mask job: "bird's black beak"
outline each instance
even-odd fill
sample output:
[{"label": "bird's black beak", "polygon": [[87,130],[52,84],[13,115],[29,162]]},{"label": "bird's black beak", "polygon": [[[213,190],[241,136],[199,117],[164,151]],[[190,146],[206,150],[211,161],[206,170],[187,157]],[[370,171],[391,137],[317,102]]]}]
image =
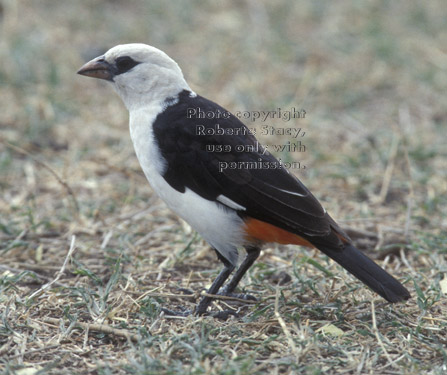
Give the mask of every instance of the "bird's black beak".
[{"label": "bird's black beak", "polygon": [[104,58],[104,56],[100,56],[83,65],[77,72],[78,74],[90,77],[102,79],[112,81],[113,79],[113,71],[112,67]]}]

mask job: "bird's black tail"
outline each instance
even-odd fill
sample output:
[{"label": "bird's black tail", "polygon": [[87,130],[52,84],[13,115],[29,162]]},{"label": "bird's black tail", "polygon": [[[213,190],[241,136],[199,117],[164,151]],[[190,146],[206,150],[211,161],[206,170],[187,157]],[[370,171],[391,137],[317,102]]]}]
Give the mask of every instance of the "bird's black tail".
[{"label": "bird's black tail", "polygon": [[409,299],[411,295],[403,285],[354,246],[347,244],[342,251],[319,247],[319,249],[343,267],[349,272],[368,286],[388,301],[393,303]]}]

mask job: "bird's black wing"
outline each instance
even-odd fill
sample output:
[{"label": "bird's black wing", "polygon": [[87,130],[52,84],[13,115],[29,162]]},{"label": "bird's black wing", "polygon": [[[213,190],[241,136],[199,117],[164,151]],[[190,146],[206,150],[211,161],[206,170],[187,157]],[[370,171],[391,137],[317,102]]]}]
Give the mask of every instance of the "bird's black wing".
[{"label": "bird's black wing", "polygon": [[[199,96],[191,97],[187,91],[180,93],[177,103],[169,107],[158,116],[154,124],[154,134],[161,152],[168,164],[164,177],[171,186],[182,193],[187,187],[207,200],[216,200],[221,194],[245,209],[238,210],[241,216],[245,215],[268,223],[306,238],[325,237],[331,235],[331,225],[335,225],[318,201],[302,183],[294,176],[273,156],[267,152],[263,153],[262,148],[244,124],[217,104]],[[220,112],[227,114],[216,118]],[[204,118],[198,118],[200,112]],[[196,115],[190,115],[194,110]]]}]

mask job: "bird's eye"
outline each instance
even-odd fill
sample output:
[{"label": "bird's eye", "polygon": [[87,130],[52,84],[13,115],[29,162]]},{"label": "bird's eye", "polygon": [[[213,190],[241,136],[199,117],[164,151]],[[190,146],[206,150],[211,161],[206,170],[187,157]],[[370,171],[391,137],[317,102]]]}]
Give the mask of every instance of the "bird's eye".
[{"label": "bird's eye", "polygon": [[125,73],[140,63],[127,56],[122,56],[117,58],[115,63],[119,75],[120,74]]}]

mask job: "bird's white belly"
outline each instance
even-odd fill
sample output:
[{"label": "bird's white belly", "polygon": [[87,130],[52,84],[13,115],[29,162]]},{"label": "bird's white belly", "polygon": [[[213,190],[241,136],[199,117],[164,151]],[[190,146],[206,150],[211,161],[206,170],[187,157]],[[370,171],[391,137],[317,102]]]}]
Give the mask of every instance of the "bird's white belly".
[{"label": "bird's white belly", "polygon": [[[131,113],[130,120],[130,131],[136,154],[145,175],[157,195],[178,215],[196,230],[200,235],[233,264],[236,265],[238,256],[237,247],[243,245],[244,239],[241,229],[243,222],[235,211],[213,201],[206,200],[186,187],[185,193],[181,193],[170,186],[163,177],[163,172],[166,167],[166,162],[163,158],[155,142],[152,126],[155,116],[151,116],[146,110]],[[151,113],[158,113],[158,110]]]}]

